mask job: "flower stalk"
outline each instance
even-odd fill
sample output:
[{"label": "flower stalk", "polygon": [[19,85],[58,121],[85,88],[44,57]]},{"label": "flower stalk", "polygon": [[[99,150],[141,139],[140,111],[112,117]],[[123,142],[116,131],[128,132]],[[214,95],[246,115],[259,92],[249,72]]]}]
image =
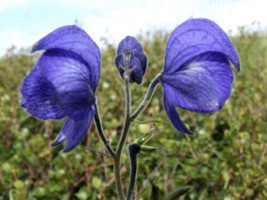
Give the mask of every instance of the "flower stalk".
[{"label": "flower stalk", "polygon": [[110,144],[105,135],[102,124],[98,108],[97,100],[96,102],[95,105],[95,122],[98,132],[98,134],[105,146],[110,155],[113,157],[115,156],[115,152],[114,151],[110,145]]},{"label": "flower stalk", "polygon": [[157,87],[161,80],[161,73],[159,73],[151,82],[148,89],[146,94],[143,100],[139,106],[134,112],[131,116],[130,119],[132,121],[140,114],[149,103],[153,95],[156,88]]},{"label": "flower stalk", "polygon": [[[128,131],[132,121],[139,115],[148,104],[150,101],[156,88],[156,87],[160,81],[160,74],[154,78],[149,87],[145,97],[141,104],[139,106],[137,110],[131,116],[131,100],[130,83],[128,78],[127,80],[127,71],[124,76],[125,80],[125,117],[123,129],[121,135],[121,137],[114,158],[114,168],[115,180],[118,193],[120,200],[124,200],[125,199],[123,189],[121,177],[121,165],[120,163],[122,151],[126,139],[128,134]],[[130,188],[134,188],[135,182],[135,178],[133,178],[129,178],[131,179],[130,184]],[[131,169],[135,169],[136,168],[131,165]],[[134,175],[134,177],[136,177],[137,176],[132,173],[131,177]],[[134,162],[130,162],[133,163],[134,165]]]},{"label": "flower stalk", "polygon": [[125,199],[125,195],[124,195],[121,177],[121,155],[124,144],[128,134],[128,132],[131,122],[129,119],[130,118],[131,106],[131,99],[130,94],[129,79],[126,78],[125,81],[125,117],[124,124],[121,135],[116,152],[116,154],[114,160],[114,166],[115,180],[118,193],[120,200],[124,200]]}]

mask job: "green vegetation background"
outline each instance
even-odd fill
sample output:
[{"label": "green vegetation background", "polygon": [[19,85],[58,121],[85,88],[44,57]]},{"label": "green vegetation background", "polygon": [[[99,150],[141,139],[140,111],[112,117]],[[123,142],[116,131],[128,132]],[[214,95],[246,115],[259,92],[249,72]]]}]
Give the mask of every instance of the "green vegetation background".
[{"label": "green vegetation background", "polygon": [[[267,165],[267,136],[266,132],[267,122],[266,110],[267,106],[267,37],[254,34],[247,34],[241,31],[239,36],[232,39],[240,55],[243,69],[239,75],[235,73],[232,94],[221,111],[210,114],[199,114],[178,109],[181,117],[195,134],[195,137],[187,137],[177,132],[170,124],[163,109],[162,100],[162,88],[158,87],[153,99],[147,109],[138,119],[142,121],[153,120],[159,121],[156,125],[154,137],[150,140],[149,145],[162,146],[159,151],[151,153],[140,153],[139,158],[137,188],[135,192],[136,198],[145,200],[149,199],[151,188],[147,178],[152,178],[163,194],[179,187],[195,185],[196,189],[190,191],[189,198],[206,200],[267,199],[267,179],[266,175]],[[66,154],[59,153],[63,145],[53,148],[49,146],[56,138],[64,121],[50,120],[46,121],[32,117],[19,106],[20,98],[19,89],[24,77],[31,69],[39,55],[29,55],[29,50],[22,49],[17,53],[13,47],[7,51],[5,56],[0,59],[0,199],[7,200],[63,199],[84,200],[108,199],[116,200],[112,161],[105,153],[103,146],[98,137],[94,125],[89,129],[88,134],[74,150]],[[100,83],[97,92],[103,124],[114,149],[118,141],[124,112],[124,94],[121,80],[113,63],[115,48],[105,39],[107,48],[102,53],[102,67]],[[160,31],[152,35],[148,33],[138,37],[149,59],[147,72],[142,86],[132,85],[133,105],[133,110],[137,107],[145,93],[149,83],[156,74],[161,71],[163,67],[165,47],[168,34]],[[131,143],[143,133],[152,127],[152,123],[144,124],[133,123],[127,142]],[[122,177],[126,187],[129,175],[129,164],[126,146],[123,155]]]}]

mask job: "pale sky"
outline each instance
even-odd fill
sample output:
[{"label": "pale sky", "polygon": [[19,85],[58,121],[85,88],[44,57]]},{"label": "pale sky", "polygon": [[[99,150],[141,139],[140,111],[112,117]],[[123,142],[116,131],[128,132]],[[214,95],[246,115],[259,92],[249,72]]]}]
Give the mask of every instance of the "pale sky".
[{"label": "pale sky", "polygon": [[189,18],[208,18],[214,21],[224,30],[228,33],[236,34],[239,26],[244,26],[251,31],[267,31],[267,0],[123,0],[40,0],[0,0],[0,55],[3,55],[7,48],[14,44],[17,47],[30,47],[37,41],[47,34],[60,26],[73,24],[76,19],[92,38],[99,46],[103,46],[100,40],[101,37],[105,37],[116,46],[122,38],[128,35],[134,36],[141,32],[161,30],[171,31],[178,25]]}]

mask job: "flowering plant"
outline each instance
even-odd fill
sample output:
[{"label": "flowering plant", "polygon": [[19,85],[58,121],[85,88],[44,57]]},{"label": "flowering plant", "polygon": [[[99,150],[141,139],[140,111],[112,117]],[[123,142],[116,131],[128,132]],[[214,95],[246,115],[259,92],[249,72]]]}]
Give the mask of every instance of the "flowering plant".
[{"label": "flowering plant", "polygon": [[[59,28],[37,42],[31,52],[45,50],[32,70],[26,77],[21,87],[22,98],[21,106],[34,116],[43,119],[67,119],[52,147],[66,141],[64,152],[71,151],[83,138],[94,119],[99,136],[113,160],[115,180],[119,199],[126,199],[121,178],[121,166],[120,161],[123,147],[127,137],[129,128],[134,119],[145,109],[152,97],[154,92],[158,85],[163,86],[163,106],[171,123],[180,133],[193,134],[182,122],[176,110],[175,105],[194,112],[208,113],[220,110],[231,93],[233,75],[230,60],[234,65],[239,73],[240,69],[240,62],[238,54],[228,37],[218,25],[207,19],[190,19],[176,28],[170,36],[166,48],[164,68],[151,82],[144,99],[136,110],[132,113],[131,106],[131,98],[130,83],[141,84],[147,67],[147,58],[141,45],[134,37],[128,36],[120,42],[115,60],[115,64],[124,82],[125,92],[125,118],[121,135],[116,150],[110,145],[103,128],[97,102],[96,91],[100,76],[101,62],[101,57],[99,48],[86,32],[76,26],[66,26]],[[150,131],[128,146],[131,165],[130,182],[126,196],[127,200],[131,200],[137,174],[137,157],[140,151],[154,151],[159,148],[145,145],[153,132]],[[188,191],[191,187],[186,188],[179,188],[164,197],[165,200],[177,198]]]}]

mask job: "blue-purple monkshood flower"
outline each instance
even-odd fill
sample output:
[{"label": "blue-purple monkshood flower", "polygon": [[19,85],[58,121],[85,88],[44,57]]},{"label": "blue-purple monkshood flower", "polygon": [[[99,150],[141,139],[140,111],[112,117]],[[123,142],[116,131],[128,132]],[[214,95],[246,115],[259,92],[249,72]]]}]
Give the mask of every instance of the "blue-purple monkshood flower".
[{"label": "blue-purple monkshood flower", "polygon": [[119,44],[117,51],[115,60],[115,64],[120,73],[123,79],[123,76],[129,61],[130,74],[130,82],[136,82],[137,84],[141,84],[142,82],[143,77],[146,71],[147,62],[147,58],[140,43],[133,37],[129,36],[128,36],[122,40]]},{"label": "blue-purple monkshood flower", "polygon": [[184,124],[181,120],[175,108],[175,105],[194,112],[204,113],[208,113],[220,110],[231,93],[231,86],[233,79],[233,74],[230,62],[231,61],[239,73],[240,69],[240,60],[238,54],[230,40],[224,31],[214,22],[207,19],[191,19],[178,26],[172,33],[168,41],[166,49],[164,69],[162,73],[161,81],[163,88],[163,104],[169,119],[174,127],[182,133],[193,134]]},{"label": "blue-purple monkshood flower", "polygon": [[43,38],[33,46],[32,53],[42,50],[46,51],[41,56],[30,73],[26,77],[22,85],[20,90],[22,94],[21,106],[25,108],[32,115],[42,119],[61,119],[66,117],[65,123],[61,130],[57,139],[52,145],[55,146],[66,140],[64,152],[72,150],[81,140],[86,134],[95,114],[95,92],[99,81],[100,73],[100,67],[101,57],[99,48],[86,32],[78,27],[74,25],[72,26],[64,26],[57,29]]}]

